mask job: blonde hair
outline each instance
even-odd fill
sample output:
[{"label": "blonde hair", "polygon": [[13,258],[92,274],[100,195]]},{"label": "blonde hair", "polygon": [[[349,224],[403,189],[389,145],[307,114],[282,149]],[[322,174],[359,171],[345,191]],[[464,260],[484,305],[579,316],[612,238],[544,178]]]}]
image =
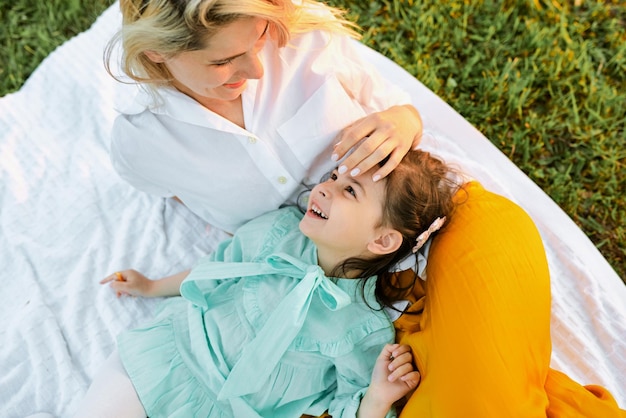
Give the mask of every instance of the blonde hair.
[{"label": "blonde hair", "polygon": [[145,85],[155,92],[157,86],[170,85],[173,79],[164,64],[151,61],[146,55],[145,51],[153,51],[165,57],[173,57],[182,52],[198,50],[206,47],[209,39],[222,27],[238,19],[255,17],[268,21],[270,34],[280,47],[285,47],[292,35],[315,30],[322,30],[358,38],[356,25],[343,18],[343,11],[312,0],[300,0],[297,5],[291,0],[120,0],[120,7],[123,18],[121,30],[110,40],[105,50],[104,59],[107,72],[120,82],[124,82],[122,78],[111,70],[113,53],[116,47],[122,45],[121,68],[122,72],[135,82]]}]

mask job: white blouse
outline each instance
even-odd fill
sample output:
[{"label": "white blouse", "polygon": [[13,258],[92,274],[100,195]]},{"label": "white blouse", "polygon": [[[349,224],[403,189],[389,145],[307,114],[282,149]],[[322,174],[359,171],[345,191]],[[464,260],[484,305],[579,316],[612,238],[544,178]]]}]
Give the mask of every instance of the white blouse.
[{"label": "white blouse", "polygon": [[268,41],[259,56],[266,70],[262,80],[248,80],[248,85],[242,96],[245,130],[171,87],[160,90],[161,103],[155,104],[147,93],[140,91],[132,105],[122,111],[115,121],[112,134],[111,155],[112,164],[121,177],[140,190],[163,197],[177,196],[190,210],[211,224],[231,233],[247,221],[287,203],[294,203],[306,184],[315,184],[337,164],[330,159],[335,137],[341,129],[367,114],[397,105],[410,103],[410,96],[384,80],[372,66],[360,60],[353,41],[347,37],[316,31],[293,38],[288,46],[279,49],[273,41]]}]

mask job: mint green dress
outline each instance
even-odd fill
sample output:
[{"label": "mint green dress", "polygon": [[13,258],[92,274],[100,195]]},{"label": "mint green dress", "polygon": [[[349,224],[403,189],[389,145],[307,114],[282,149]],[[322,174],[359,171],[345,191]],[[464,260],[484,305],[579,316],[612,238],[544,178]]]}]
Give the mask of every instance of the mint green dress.
[{"label": "mint green dress", "polygon": [[333,418],[354,417],[369,383],[375,361],[384,345],[394,341],[394,327],[374,297],[375,280],[367,280],[364,293],[369,305],[364,302],[360,280],[328,278],[317,264],[316,246],[300,232],[298,225],[302,215],[296,208],[285,208],[267,214],[241,227],[233,237],[220,245],[213,254],[201,260],[181,285],[181,297],[172,298],[163,304],[152,324],[120,335],[118,345],[121,358],[149,417],[299,417],[303,414],[320,415],[327,409]]}]

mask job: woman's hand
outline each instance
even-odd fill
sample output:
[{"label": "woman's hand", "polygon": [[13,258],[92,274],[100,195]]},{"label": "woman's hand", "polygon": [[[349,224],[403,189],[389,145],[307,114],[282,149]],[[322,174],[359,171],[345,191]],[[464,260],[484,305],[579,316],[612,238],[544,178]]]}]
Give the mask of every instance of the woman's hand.
[{"label": "woman's hand", "polygon": [[339,173],[350,172],[353,178],[371,169],[388,156],[389,158],[385,165],[376,171],[373,176],[374,181],[384,178],[396,167],[407,152],[419,145],[423,130],[422,121],[418,111],[412,105],[404,105],[400,106],[394,106],[384,111],[371,114],[355,122],[341,131],[337,138],[337,143],[333,151],[333,159],[338,161],[342,158],[354,147],[354,152],[344,160],[339,168]]},{"label": "woman's hand", "polygon": [[123,295],[149,297],[175,296],[180,295],[180,285],[184,279],[189,274],[189,270],[184,271],[158,280],[151,280],[139,272],[131,269],[116,272],[101,280],[100,284],[110,283],[111,288],[116,292],[117,298]]},{"label": "woman's hand", "polygon": [[421,377],[418,371],[414,370],[411,350],[408,345],[392,344],[386,344],[376,361],[370,385],[365,395],[361,401],[357,416],[358,418],[375,417],[384,417],[393,404],[418,386]]}]

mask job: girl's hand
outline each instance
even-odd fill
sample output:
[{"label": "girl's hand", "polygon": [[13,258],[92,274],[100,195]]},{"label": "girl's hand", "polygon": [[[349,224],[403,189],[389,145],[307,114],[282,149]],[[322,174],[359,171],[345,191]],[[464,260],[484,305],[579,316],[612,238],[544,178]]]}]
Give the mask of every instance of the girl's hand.
[{"label": "girl's hand", "polygon": [[417,388],[421,377],[419,371],[414,369],[411,349],[408,345],[392,344],[388,344],[383,349],[377,360],[372,377],[372,384],[369,386],[375,385],[376,394],[379,389],[389,402],[393,403]]},{"label": "girl's hand", "polygon": [[408,345],[392,344],[386,344],[376,361],[370,385],[362,400],[357,414],[358,418],[375,417],[383,417],[395,402],[413,390],[417,388],[421,377],[418,371],[414,370],[411,350]]},{"label": "girl's hand", "polygon": [[140,273],[134,270],[123,270],[112,274],[100,281],[100,284],[110,283],[110,285],[119,297],[123,295],[149,297],[180,296],[180,286],[182,282],[188,275],[190,271],[186,270],[158,280],[152,280]]},{"label": "girl's hand", "polygon": [[123,270],[112,274],[100,281],[100,284],[110,283],[110,287],[115,291],[118,298],[124,295],[131,296],[154,297],[153,286],[154,282],[136,270]]},{"label": "girl's hand", "polygon": [[371,169],[389,155],[389,160],[373,174],[373,179],[376,181],[388,175],[399,163],[409,150],[417,147],[420,142],[423,129],[421,117],[416,109],[410,105],[394,106],[384,111],[368,115],[342,130],[336,139],[337,142],[333,151],[333,160],[339,161],[354,147],[354,152],[343,161],[339,168],[339,173],[349,172],[354,177]]}]

